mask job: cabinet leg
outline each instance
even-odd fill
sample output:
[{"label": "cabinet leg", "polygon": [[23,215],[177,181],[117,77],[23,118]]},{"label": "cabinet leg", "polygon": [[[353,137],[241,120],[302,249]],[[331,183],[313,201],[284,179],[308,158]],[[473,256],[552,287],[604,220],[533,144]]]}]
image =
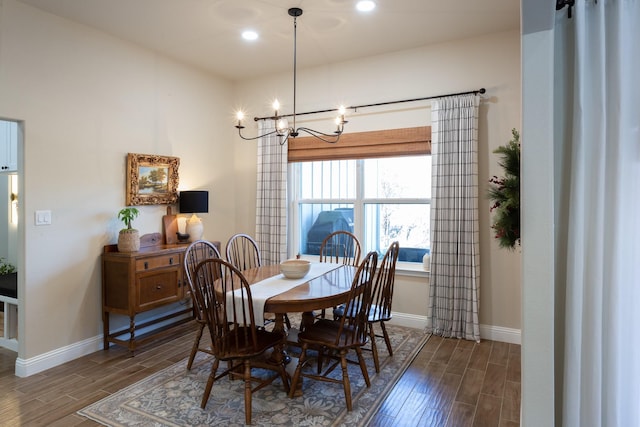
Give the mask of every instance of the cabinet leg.
[{"label": "cabinet leg", "polygon": [[131,353],[131,356],[133,356],[135,348],[135,318],[134,316],[130,316],[130,322],[129,329],[130,337],[129,342],[129,346],[128,346]]},{"label": "cabinet leg", "polygon": [[110,329],[109,320],[109,313],[107,312],[103,312],[103,350],[108,350],[109,346],[109,333]]}]

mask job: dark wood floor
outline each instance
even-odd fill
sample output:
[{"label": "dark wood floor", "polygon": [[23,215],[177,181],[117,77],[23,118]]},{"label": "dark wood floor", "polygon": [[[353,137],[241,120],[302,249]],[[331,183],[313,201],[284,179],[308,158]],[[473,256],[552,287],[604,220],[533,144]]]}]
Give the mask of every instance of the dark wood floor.
[{"label": "dark wood floor", "polygon": [[[377,426],[449,426],[510,427],[519,425],[520,401],[520,346],[498,342],[484,341],[479,344],[468,341],[431,337],[388,397],[370,425]],[[126,350],[114,347],[107,351],[100,351],[27,378],[19,378],[14,375],[16,353],[0,348],[0,426],[93,426],[100,425],[75,414],[76,411],[180,360],[187,356],[194,336],[192,323],[178,327],[174,338],[151,344],[131,358]]]},{"label": "dark wood floor", "polygon": [[436,426],[459,427],[465,426],[484,427],[494,426],[505,427],[519,426],[520,410],[520,346],[506,343],[486,340],[478,344],[470,341],[443,338],[432,336],[387,398],[370,425],[375,426]]}]

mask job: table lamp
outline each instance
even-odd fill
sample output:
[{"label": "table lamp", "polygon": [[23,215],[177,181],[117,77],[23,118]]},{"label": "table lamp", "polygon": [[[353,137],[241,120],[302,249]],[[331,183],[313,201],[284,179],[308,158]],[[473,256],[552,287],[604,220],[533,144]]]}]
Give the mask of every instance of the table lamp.
[{"label": "table lamp", "polygon": [[180,213],[191,213],[193,214],[187,222],[185,231],[189,236],[189,241],[193,242],[202,238],[203,234],[203,225],[200,218],[197,217],[196,213],[208,213],[208,191],[198,190],[192,191],[181,191],[179,197],[179,207]]}]

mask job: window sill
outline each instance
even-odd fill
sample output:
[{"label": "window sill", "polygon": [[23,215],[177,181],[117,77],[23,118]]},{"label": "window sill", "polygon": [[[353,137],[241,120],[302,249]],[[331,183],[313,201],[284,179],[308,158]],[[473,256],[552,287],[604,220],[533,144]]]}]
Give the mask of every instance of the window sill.
[{"label": "window sill", "polygon": [[422,263],[418,263],[398,262],[396,265],[396,274],[398,275],[412,277],[430,277],[430,272],[423,269]]},{"label": "window sill", "polygon": [[[396,274],[401,276],[414,277],[430,277],[430,272],[423,269],[423,263],[398,262],[396,265]],[[319,256],[315,255],[302,255],[300,259],[305,259],[313,262],[317,262]]]}]

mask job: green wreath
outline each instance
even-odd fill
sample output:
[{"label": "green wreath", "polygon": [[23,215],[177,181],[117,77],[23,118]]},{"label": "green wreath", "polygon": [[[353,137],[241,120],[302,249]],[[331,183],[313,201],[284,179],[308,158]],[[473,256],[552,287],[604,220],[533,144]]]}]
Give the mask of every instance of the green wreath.
[{"label": "green wreath", "polygon": [[507,144],[496,149],[494,153],[500,155],[501,159],[498,163],[504,170],[504,177],[493,176],[489,181],[489,187],[488,196],[492,203],[489,211],[494,212],[492,227],[500,247],[510,249],[520,245],[520,145],[519,134],[516,129],[512,129],[512,140]]}]

